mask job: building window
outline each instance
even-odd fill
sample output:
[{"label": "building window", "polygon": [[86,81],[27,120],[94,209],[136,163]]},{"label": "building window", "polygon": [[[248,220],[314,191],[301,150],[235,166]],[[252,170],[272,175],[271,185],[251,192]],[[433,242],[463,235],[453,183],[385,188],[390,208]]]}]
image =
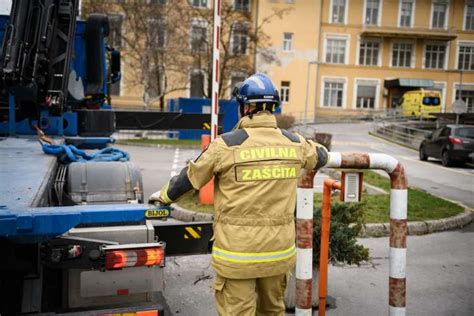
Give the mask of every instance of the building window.
[{"label": "building window", "polygon": [[234,3],[234,9],[240,11],[244,11],[248,12],[250,9],[250,0],[235,0]]},{"label": "building window", "polygon": [[345,23],[346,0],[332,0],[331,11],[331,22],[334,23]]},{"label": "building window", "polygon": [[203,73],[199,71],[196,71],[191,73],[190,78],[190,97],[200,98],[204,98],[205,94],[204,93],[204,83],[205,79]]},{"label": "building window", "polygon": [[334,107],[342,107],[343,103],[344,93],[344,81],[336,79],[325,79],[324,82],[323,106]]},{"label": "building window", "polygon": [[327,38],[326,41],[326,60],[325,58],[326,63],[341,64],[345,64],[346,50],[347,39],[343,39]]},{"label": "building window", "polygon": [[461,90],[461,86],[458,84],[456,84],[455,89],[456,90],[455,94],[455,98],[456,100],[461,99],[465,102],[466,102],[468,110],[466,111],[469,113],[473,113],[474,111],[474,86],[472,85],[463,85]]},{"label": "building window", "polygon": [[292,49],[292,45],[293,33],[284,33],[283,36],[283,51],[291,51]]},{"label": "building window", "polygon": [[428,43],[425,47],[425,62],[424,67],[428,69],[441,69],[445,68],[445,64],[446,56],[447,45],[443,43]]},{"label": "building window", "polygon": [[290,82],[288,81],[282,81],[281,84],[280,96],[283,103],[285,103],[289,102],[290,90]]},{"label": "building window", "polygon": [[467,30],[474,30],[474,1],[468,2],[466,0],[465,11],[465,22],[464,29]]},{"label": "building window", "polygon": [[148,93],[150,98],[154,99],[161,96],[165,86],[165,82],[164,69],[163,67],[154,67],[154,70],[149,73],[150,77],[149,85],[149,89]]},{"label": "building window", "polygon": [[359,60],[359,65],[373,66],[377,66],[378,65],[380,46],[380,42],[378,41],[365,39],[360,41]]},{"label": "building window", "polygon": [[376,97],[378,81],[362,80],[356,80],[356,109],[374,109],[377,97]]},{"label": "building window", "polygon": [[248,29],[246,26],[239,23],[234,23],[232,27],[232,35],[231,39],[232,43],[231,42],[232,52],[235,55],[247,54],[248,40]]},{"label": "building window", "polygon": [[149,33],[150,47],[154,49],[160,49],[165,47],[166,45],[166,26],[165,22],[161,19],[150,19],[149,24]]},{"label": "building window", "polygon": [[[148,0],[148,3],[151,4],[159,4],[163,5],[166,4],[167,0]],[[119,2],[123,3],[126,1],[122,0]]]},{"label": "building window", "polygon": [[437,1],[433,1],[432,8],[432,28],[445,28],[446,24],[447,9],[448,5],[446,0],[439,0]]},{"label": "building window", "polygon": [[402,67],[407,68],[411,67],[412,61],[411,63],[413,51],[413,44],[411,43],[395,42],[394,44],[393,42],[392,57],[392,66],[395,67]]},{"label": "building window", "polygon": [[207,8],[208,6],[208,1],[206,0],[191,0],[192,6],[202,8]]},{"label": "building window", "polygon": [[380,0],[366,0],[365,5],[365,19],[364,23],[367,25],[377,25],[378,23],[379,14],[380,6]]},{"label": "building window", "polygon": [[191,49],[194,51],[205,51],[207,47],[207,26],[205,22],[203,21],[195,21],[191,27]]},{"label": "building window", "polygon": [[458,64],[458,69],[461,70],[474,70],[474,43],[467,44],[465,43],[461,43],[460,45],[459,43]]},{"label": "building window", "polygon": [[411,27],[413,23],[413,17],[414,1],[412,0],[401,0],[400,5],[400,17],[399,21],[400,27]]},{"label": "building window", "polygon": [[230,93],[230,97],[228,98],[232,98],[233,97],[232,94],[234,87],[239,83],[244,81],[247,77],[248,76],[242,75],[232,75],[231,78],[230,83],[230,87],[229,91]]},{"label": "building window", "polygon": [[123,15],[119,14],[108,14],[109,24],[109,31],[108,42],[109,46],[110,46],[116,49],[120,49],[122,46],[122,33],[123,19]]}]

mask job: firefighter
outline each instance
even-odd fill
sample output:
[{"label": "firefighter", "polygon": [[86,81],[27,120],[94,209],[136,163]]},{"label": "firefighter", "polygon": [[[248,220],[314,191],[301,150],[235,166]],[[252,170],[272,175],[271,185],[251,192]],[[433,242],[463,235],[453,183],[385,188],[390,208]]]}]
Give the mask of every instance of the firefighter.
[{"label": "firefighter", "polygon": [[285,315],[284,294],[288,274],[296,260],[294,211],[295,213],[297,180],[301,169],[317,170],[326,164],[328,155],[324,147],[293,133],[278,128],[273,113],[280,104],[278,92],[275,86],[267,76],[262,74],[255,74],[236,86],[233,93],[239,104],[241,118],[233,130],[218,137],[193,161],[159,191],[150,196],[150,202],[157,202],[167,205],[175,201],[190,190],[198,190],[214,177],[215,186],[214,191],[214,242],[212,252],[212,265],[217,275],[212,286],[215,291],[216,308],[219,315]]}]

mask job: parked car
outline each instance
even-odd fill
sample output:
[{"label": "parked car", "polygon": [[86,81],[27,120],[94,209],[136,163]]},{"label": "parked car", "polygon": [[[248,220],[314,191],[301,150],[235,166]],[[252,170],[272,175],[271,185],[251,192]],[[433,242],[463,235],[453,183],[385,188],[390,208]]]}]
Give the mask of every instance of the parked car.
[{"label": "parked car", "polygon": [[441,159],[442,164],[445,166],[450,166],[456,163],[474,162],[474,126],[470,125],[448,125],[434,131],[433,133],[426,135],[419,148],[419,156],[420,160],[425,161],[430,157]]}]

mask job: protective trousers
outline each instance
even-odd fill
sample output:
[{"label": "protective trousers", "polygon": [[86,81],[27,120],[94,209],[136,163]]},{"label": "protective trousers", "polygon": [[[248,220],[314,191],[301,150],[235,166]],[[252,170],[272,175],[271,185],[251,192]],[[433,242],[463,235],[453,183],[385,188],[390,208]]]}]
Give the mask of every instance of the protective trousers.
[{"label": "protective trousers", "polygon": [[280,275],[262,278],[244,279],[230,279],[217,275],[212,286],[215,291],[215,299],[217,311],[220,316],[244,316],[267,315],[278,316],[285,315],[284,294],[287,282],[287,274],[280,274]]}]

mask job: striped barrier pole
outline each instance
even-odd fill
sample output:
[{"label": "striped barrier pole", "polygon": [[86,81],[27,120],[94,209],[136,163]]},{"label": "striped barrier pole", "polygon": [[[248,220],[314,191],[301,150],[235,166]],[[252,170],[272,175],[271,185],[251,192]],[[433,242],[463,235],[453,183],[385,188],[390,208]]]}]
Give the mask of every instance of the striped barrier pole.
[{"label": "striped barrier pole", "polygon": [[218,127],[218,106],[219,84],[219,62],[220,56],[219,52],[220,48],[220,40],[221,18],[221,0],[214,0],[214,17],[213,40],[213,52],[212,75],[212,85],[211,108],[211,141],[217,137]]},{"label": "striped barrier pole", "polygon": [[372,153],[344,153],[330,152],[329,159],[326,167],[333,168],[366,169],[380,169],[385,171],[389,174],[391,182],[390,201],[390,240],[389,263],[389,315],[394,316],[402,316],[406,315],[406,256],[407,252],[406,248],[407,232],[407,178],[403,166],[394,158],[386,154]]},{"label": "striped barrier pole", "polygon": [[297,196],[296,229],[297,248],[296,274],[296,293],[295,316],[312,315],[312,284],[313,250],[313,198],[314,196],[313,183],[316,172],[304,170],[298,181]]}]

